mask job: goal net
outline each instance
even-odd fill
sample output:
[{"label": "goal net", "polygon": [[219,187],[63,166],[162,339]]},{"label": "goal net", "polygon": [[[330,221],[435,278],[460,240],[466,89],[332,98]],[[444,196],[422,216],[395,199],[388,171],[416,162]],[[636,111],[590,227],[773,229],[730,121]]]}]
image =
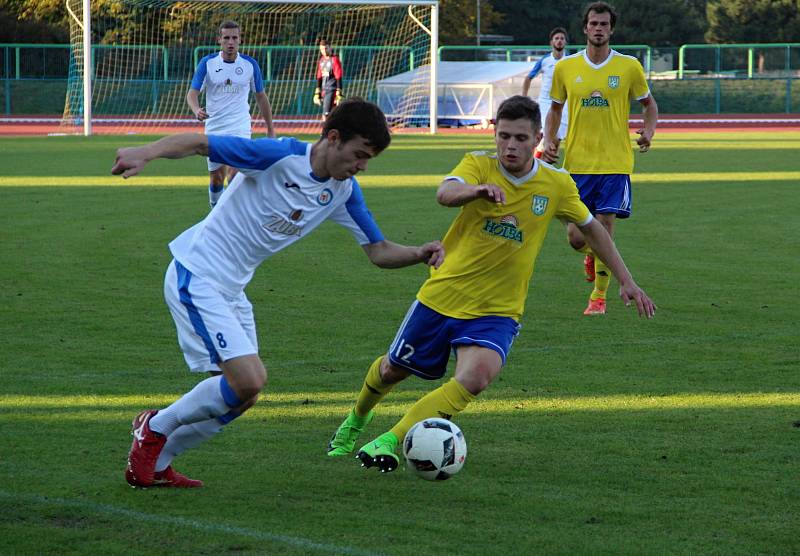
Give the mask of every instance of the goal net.
[{"label": "goal net", "polygon": [[[393,126],[428,126],[429,100],[431,93],[431,51],[436,45],[436,0],[370,2],[359,0],[345,2],[287,2],[244,0],[211,1],[207,0],[93,0],[90,12],[91,64],[85,63],[83,1],[66,0],[71,17],[71,44],[70,69],[62,126],[77,128],[84,126],[84,114],[90,114],[90,130],[96,133],[167,132],[174,128],[201,129],[184,100],[196,68],[202,57],[219,51],[218,30],[221,23],[231,19],[239,24],[242,38],[239,52],[253,57],[259,64],[278,133],[317,133],[321,125],[321,108],[313,103],[320,41],[324,37],[343,64],[343,96],[357,96],[378,103],[380,81],[410,71],[415,75],[415,86],[407,88],[402,98],[393,98],[387,114]],[[250,99],[255,135],[266,130],[252,93]],[[84,111],[84,71],[91,65],[91,105]]]}]

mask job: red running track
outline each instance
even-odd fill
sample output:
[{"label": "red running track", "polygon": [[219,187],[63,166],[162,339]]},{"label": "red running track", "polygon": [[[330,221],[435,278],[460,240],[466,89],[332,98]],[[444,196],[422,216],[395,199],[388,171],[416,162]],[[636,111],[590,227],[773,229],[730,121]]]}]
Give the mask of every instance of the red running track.
[{"label": "red running track", "polygon": [[[781,131],[800,131],[800,114],[727,114],[725,115],[661,115],[659,119],[658,132]],[[83,135],[83,129],[79,126],[62,126],[57,116],[22,116],[10,118],[0,118],[0,136]],[[184,132],[203,132],[203,126],[188,119],[185,123],[176,123],[161,125],[133,125],[117,121],[93,124],[93,133],[100,135],[170,134]],[[276,132],[281,135],[307,134],[314,131],[312,127],[292,122],[282,122],[276,121]],[[461,133],[490,134],[493,130],[476,127],[447,128],[440,127],[439,132],[445,134],[454,134]],[[398,128],[393,131],[399,134],[428,134],[428,128]],[[642,120],[634,118],[630,122],[630,127],[633,131],[642,125]],[[257,135],[265,133],[265,128],[257,123],[255,129]]]}]

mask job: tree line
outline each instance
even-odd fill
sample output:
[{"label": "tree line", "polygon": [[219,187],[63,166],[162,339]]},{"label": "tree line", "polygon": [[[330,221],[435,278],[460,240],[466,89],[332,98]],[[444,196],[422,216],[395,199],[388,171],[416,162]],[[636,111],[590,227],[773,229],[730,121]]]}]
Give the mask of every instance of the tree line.
[{"label": "tree line", "polygon": [[[673,46],[692,43],[739,43],[800,42],[800,0],[611,0],[620,15],[614,34],[614,42],[618,44],[647,44],[653,46]],[[514,0],[440,0],[440,45],[476,44],[477,28],[476,5],[480,4],[481,35],[502,35],[513,37],[512,44],[547,44],[550,29],[559,26],[567,29],[572,43],[584,43],[581,18],[586,0],[543,0],[536,2],[522,2]],[[0,17],[4,24],[0,30],[0,43],[65,43],[69,41],[69,20],[63,0],[0,0]],[[119,9],[119,0],[92,0],[93,7],[112,14]]]}]

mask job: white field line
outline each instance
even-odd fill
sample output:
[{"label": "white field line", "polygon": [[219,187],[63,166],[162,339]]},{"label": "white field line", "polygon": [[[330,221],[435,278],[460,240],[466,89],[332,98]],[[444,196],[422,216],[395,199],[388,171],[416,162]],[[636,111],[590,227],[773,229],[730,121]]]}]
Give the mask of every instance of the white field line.
[{"label": "white field line", "polygon": [[101,504],[83,500],[57,498],[25,493],[13,493],[0,490],[0,499],[23,501],[40,505],[67,508],[77,508],[103,515],[122,517],[136,521],[162,525],[173,525],[205,532],[216,533],[278,543],[310,551],[336,554],[359,555],[375,555],[376,553],[355,548],[315,542],[309,539],[278,534],[240,527],[174,516],[158,514],[152,514],[106,504]]}]

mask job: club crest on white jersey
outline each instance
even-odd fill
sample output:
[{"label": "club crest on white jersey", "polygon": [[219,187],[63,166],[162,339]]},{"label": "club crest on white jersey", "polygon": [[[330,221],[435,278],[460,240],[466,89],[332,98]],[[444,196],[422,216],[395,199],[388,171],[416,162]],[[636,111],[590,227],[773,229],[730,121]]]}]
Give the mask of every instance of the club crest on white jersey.
[{"label": "club crest on white jersey", "polygon": [[326,220],[331,220],[347,228],[361,245],[383,241],[383,236],[366,205],[360,188],[355,178],[337,180],[331,177],[323,179],[314,175],[310,162],[311,145],[291,138],[253,140],[236,137],[209,135],[209,160],[238,168],[239,172],[205,219],[187,230],[169,244],[174,258],[192,273],[214,282],[228,295],[238,295],[244,288],[261,262],[310,233]]}]

